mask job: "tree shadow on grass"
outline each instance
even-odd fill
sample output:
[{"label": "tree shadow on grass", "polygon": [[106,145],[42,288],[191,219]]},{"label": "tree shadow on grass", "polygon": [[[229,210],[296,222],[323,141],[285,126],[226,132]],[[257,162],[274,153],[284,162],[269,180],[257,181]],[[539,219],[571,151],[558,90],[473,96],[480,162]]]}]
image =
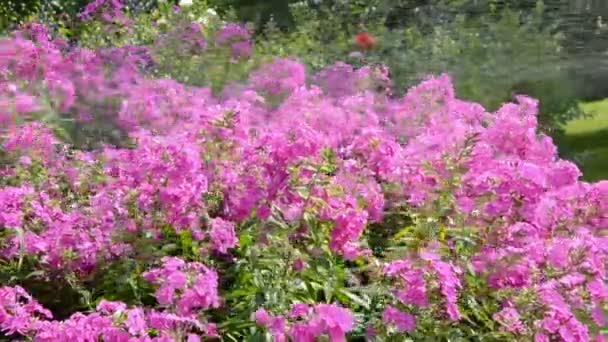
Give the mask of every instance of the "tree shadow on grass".
[{"label": "tree shadow on grass", "polygon": [[594,131],[587,133],[567,134],[555,139],[559,147],[560,155],[564,158],[568,159],[577,164],[583,173],[583,179],[592,182],[604,179],[608,179],[608,129]]}]

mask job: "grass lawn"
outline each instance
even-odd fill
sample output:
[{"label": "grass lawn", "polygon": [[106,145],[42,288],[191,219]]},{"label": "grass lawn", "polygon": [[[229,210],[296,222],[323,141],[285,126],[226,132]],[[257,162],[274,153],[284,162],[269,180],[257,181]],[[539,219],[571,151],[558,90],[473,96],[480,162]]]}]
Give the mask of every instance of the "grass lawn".
[{"label": "grass lawn", "polygon": [[602,101],[587,103],[583,104],[583,108],[587,111],[592,114],[592,117],[584,119],[574,120],[568,123],[565,128],[566,133],[564,138],[558,139],[559,148],[563,156],[573,161],[581,168],[585,180],[590,181],[595,181],[603,179],[608,179],[608,99]]}]

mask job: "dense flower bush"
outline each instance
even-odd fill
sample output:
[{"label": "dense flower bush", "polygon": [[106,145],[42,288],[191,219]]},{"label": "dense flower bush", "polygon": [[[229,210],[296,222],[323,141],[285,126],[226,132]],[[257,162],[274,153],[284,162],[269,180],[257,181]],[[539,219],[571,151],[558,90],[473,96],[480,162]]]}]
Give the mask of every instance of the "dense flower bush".
[{"label": "dense flower bush", "polygon": [[551,10],[557,8],[554,1],[528,1],[526,11],[518,7],[518,1],[449,1],[373,0],[353,1],[330,1],[300,2],[289,7],[295,21],[292,30],[277,30],[272,21],[263,32],[256,47],[256,53],[287,56],[296,55],[312,70],[317,71],[340,60],[360,67],[370,63],[384,63],[390,68],[395,93],[402,94],[429,75],[447,72],[453,77],[454,87],[462,98],[477,102],[494,112],[503,102],[512,101],[513,94],[528,94],[541,100],[539,119],[541,129],[555,137],[564,123],[584,114],[578,105],[581,86],[572,75],[572,67],[563,34],[563,26],[558,27],[551,24]]},{"label": "dense flower bush", "polygon": [[[40,341],[198,341],[203,339],[288,341],[404,340],[408,339],[467,340],[603,341],[608,325],[607,244],[608,182],[583,183],[576,165],[558,158],[552,139],[537,132],[538,101],[522,95],[493,113],[474,103],[457,99],[449,76],[430,77],[400,97],[392,97],[386,67],[376,64],[357,69],[341,62],[310,76],[296,59],[277,59],[250,75],[248,83],[234,86],[218,97],[209,88],[189,86],[167,79],[150,77],[144,70],[155,62],[146,49],[130,46],[93,50],[68,46],[49,37],[44,26],[32,25],[0,42],[1,107],[0,196],[0,330],[7,338]],[[229,25],[219,32],[215,43],[230,45],[231,59],[245,58],[249,36],[244,27]],[[89,133],[104,124],[119,137],[94,136]]]}]

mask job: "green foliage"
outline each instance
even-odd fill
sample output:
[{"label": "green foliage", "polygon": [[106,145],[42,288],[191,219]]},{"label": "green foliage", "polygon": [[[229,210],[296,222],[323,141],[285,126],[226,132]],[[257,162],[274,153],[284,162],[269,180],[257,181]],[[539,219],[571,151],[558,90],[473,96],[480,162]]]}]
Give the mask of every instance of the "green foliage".
[{"label": "green foliage", "polygon": [[[230,18],[236,17],[229,11],[225,12],[225,17],[220,17],[206,0],[195,0],[192,6],[183,6],[178,12],[174,12],[172,2],[161,2],[156,9],[133,16],[131,26],[115,29],[112,35],[105,34],[106,25],[98,21],[81,24],[76,30],[79,44],[86,47],[110,47],[130,45],[141,45],[149,47],[154,61],[154,68],[151,72],[153,77],[169,78],[188,85],[201,86],[210,86],[219,93],[227,83],[238,81],[245,81],[249,72],[260,63],[255,57],[238,60],[233,59],[228,48],[216,44],[214,40],[216,34]],[[200,27],[201,33],[189,32],[193,23]],[[197,39],[204,43],[198,46],[191,43]],[[184,35],[188,35],[188,39],[184,39]]]},{"label": "green foliage", "polygon": [[[152,46],[156,64],[155,76],[172,78],[187,84],[201,86],[211,85],[217,93],[228,83],[245,80],[250,71],[263,62],[278,56],[298,56],[313,72],[339,60],[358,65],[369,63],[385,63],[389,68],[396,96],[428,75],[448,72],[453,76],[457,92],[467,99],[479,102],[493,110],[517,93],[526,93],[541,100],[541,124],[546,131],[558,130],[566,121],[584,115],[578,105],[578,89],[580,85],[572,76],[572,69],[563,46],[563,36],[557,33],[556,21],[548,18],[542,2],[524,13],[516,8],[530,8],[530,2],[508,6],[501,2],[439,1],[406,1],[388,2],[384,0],[362,1],[281,2],[279,8],[267,2],[236,0],[195,0],[192,5],[184,7],[179,13],[173,13],[171,1],[161,1],[155,9],[139,12],[129,8],[133,22],[132,28],[120,28],[107,35],[99,22],[77,23],[59,20],[58,27],[64,36],[78,37],[79,44],[87,47],[134,45]],[[202,25],[204,38],[209,41],[224,22],[239,19],[253,22],[253,27],[265,26],[256,39],[254,57],[238,63],[231,62],[226,49],[216,49],[212,43],[205,49],[193,50],[183,47],[179,35],[193,21]],[[369,31],[376,39],[379,47],[354,58],[351,53],[357,49],[352,38],[360,31]],[[394,13],[401,13],[401,19],[395,20]]]},{"label": "green foliage", "polygon": [[52,28],[60,30],[64,34],[71,37],[73,33],[68,28],[77,24],[77,16],[80,11],[90,1],[86,0],[7,0],[0,3],[0,32],[5,31],[31,21],[34,19],[48,25]]},{"label": "green foliage", "polygon": [[[214,35],[221,29],[225,22],[217,15],[215,11],[204,2],[196,2],[193,6],[183,7],[180,12],[175,13],[167,6],[161,6],[158,12],[152,14],[156,19],[158,30],[155,35],[156,39],[152,46],[152,50],[155,63],[155,75],[162,77],[169,77],[186,84],[200,86],[212,86],[218,93],[228,81],[242,80],[246,72],[242,72],[243,62],[232,59],[229,49],[214,45]],[[189,28],[192,22],[198,23],[202,30],[200,37],[206,42],[204,48],[191,47],[185,46],[181,35]]]},{"label": "green foliage", "polygon": [[[479,102],[493,110],[517,93],[526,93],[541,100],[541,122],[547,131],[559,129],[562,124],[571,119],[582,115],[577,99],[577,84],[571,80],[568,65],[564,62],[567,57],[562,47],[562,37],[551,23],[544,20],[544,8],[540,1],[534,11],[522,12],[507,8],[499,8],[488,5],[480,14],[471,15],[450,13],[446,8],[458,8],[458,3],[435,7],[434,18],[420,19],[416,22],[388,29],[383,10],[387,3],[376,2],[372,5],[365,6],[356,2],[348,2],[315,9],[300,5],[291,7],[296,21],[295,29],[289,32],[281,32],[271,22],[257,45],[257,53],[264,55],[298,56],[314,71],[338,60],[347,61],[353,64],[384,63],[389,67],[396,95],[401,93],[428,75],[448,72],[453,76],[457,92],[467,99]],[[370,32],[379,43],[375,50],[364,53],[363,57],[352,57],[351,53],[357,49],[353,41],[354,35],[364,30]],[[438,20],[444,10],[446,20]]]},{"label": "green foliage", "polygon": [[258,28],[263,27],[269,20],[274,19],[281,27],[286,28],[291,27],[294,23],[293,18],[289,9],[289,4],[295,0],[266,0],[262,1],[256,0],[210,0],[209,5],[217,9],[223,14],[230,10],[234,11],[240,21],[253,23]]}]

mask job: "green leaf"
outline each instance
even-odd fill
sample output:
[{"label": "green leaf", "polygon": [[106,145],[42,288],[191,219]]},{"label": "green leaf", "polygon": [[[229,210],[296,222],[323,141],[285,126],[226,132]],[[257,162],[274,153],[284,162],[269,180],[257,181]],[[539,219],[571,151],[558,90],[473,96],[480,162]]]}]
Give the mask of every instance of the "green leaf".
[{"label": "green leaf", "polygon": [[371,302],[367,296],[364,297],[366,298],[363,298],[345,289],[341,289],[340,292],[342,294],[349,298],[352,301],[362,306],[366,309],[370,309]]}]

